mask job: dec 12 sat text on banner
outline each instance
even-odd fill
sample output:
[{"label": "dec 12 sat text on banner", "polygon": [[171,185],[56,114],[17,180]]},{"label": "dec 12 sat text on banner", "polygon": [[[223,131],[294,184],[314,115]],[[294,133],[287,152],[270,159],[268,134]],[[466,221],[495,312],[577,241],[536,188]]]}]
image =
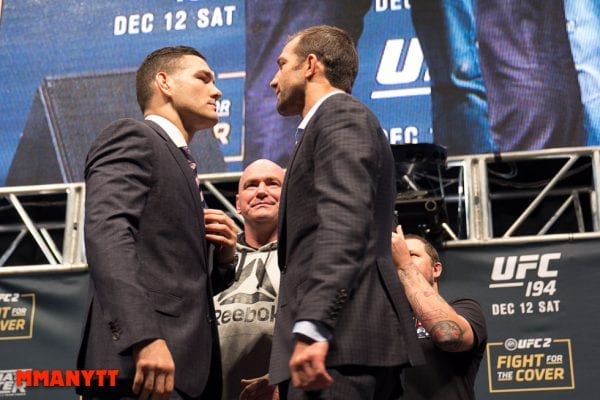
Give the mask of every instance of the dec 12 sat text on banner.
[{"label": "dec 12 sat text on banner", "polygon": [[[51,125],[50,132],[61,130],[60,113],[54,109],[62,104],[54,100],[51,90],[43,91],[48,82],[87,80],[96,75],[105,76],[135,70],[147,54],[162,46],[181,44],[197,47],[205,54],[211,66],[217,73],[217,83],[224,94],[218,107],[221,122],[213,131],[225,162],[224,171],[240,171],[243,167],[245,152],[244,97],[246,54],[246,9],[252,1],[182,0],[159,1],[155,0],[108,0],[100,3],[69,0],[58,2],[40,2],[32,0],[5,0],[1,2],[0,29],[0,73],[12,78],[3,82],[0,88],[4,99],[0,104],[0,184],[4,183],[20,142],[27,139],[26,124],[39,114]],[[373,1],[364,18],[364,28],[358,43],[361,65],[354,93],[375,111],[393,143],[431,141],[431,133],[428,76],[412,26],[407,1],[379,1]],[[115,119],[131,112],[131,117],[139,118],[135,104],[119,105],[123,100],[123,93],[97,98],[97,90],[87,94],[74,90],[74,95],[89,97],[84,104],[92,102],[95,106],[69,114],[69,124],[78,128],[54,132],[49,142],[57,148],[37,148],[36,157],[22,156],[37,163],[36,158],[55,157],[60,153],[87,152],[87,145],[101,128],[93,125],[88,117],[112,104]],[[60,149],[60,135],[86,135],[90,139],[75,141],[84,145],[71,149]],[[42,94],[42,112],[34,108],[38,88]],[[116,76],[114,92],[125,90]],[[286,132],[270,132],[274,141]],[[82,165],[77,165],[74,176],[81,176]],[[404,89],[416,90],[417,95],[409,96]],[[27,147],[19,150],[32,153],[36,148]],[[78,107],[74,98],[72,107]],[[303,1],[300,9],[306,7]]]},{"label": "dec 12 sat text on banner", "polygon": [[510,246],[490,246],[446,249],[442,254],[444,270],[440,286],[445,298],[470,297],[480,301],[488,326],[488,345],[476,382],[476,398],[518,400],[590,399],[596,397],[599,385],[595,367],[600,356],[593,327],[600,311],[600,295],[596,289],[600,276],[597,266],[597,240],[558,242]]}]

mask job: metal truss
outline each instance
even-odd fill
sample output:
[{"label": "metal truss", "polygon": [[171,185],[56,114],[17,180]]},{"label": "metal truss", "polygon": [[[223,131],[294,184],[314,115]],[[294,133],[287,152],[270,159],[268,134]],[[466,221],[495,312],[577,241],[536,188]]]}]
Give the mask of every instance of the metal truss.
[{"label": "metal truss", "polygon": [[[409,187],[414,193],[401,193],[403,207],[410,206],[420,209],[417,218],[433,218],[441,228],[444,246],[448,247],[600,238],[600,147],[586,147],[452,157],[448,158],[446,167],[437,174],[415,173],[411,178]],[[83,183],[0,188],[0,274],[86,269],[82,233],[85,190]],[[210,207],[223,209],[242,224],[242,220],[235,210],[235,197],[241,173],[232,173],[201,175],[205,197]],[[29,257],[34,261],[18,262]],[[401,213],[398,217],[401,224],[404,217]]]},{"label": "metal truss", "polygon": [[446,176],[457,179],[456,190],[446,190],[447,205],[454,204],[455,214],[454,220],[462,221],[466,233],[457,240],[449,240],[444,243],[447,247],[487,243],[525,243],[546,241],[600,238],[600,218],[598,212],[600,208],[600,148],[596,147],[566,148],[504,153],[499,155],[489,154],[449,158]]},{"label": "metal truss", "polygon": [[0,188],[0,274],[32,273],[81,270],[87,268],[84,258],[82,240],[85,189],[83,182],[73,184],[58,184]]},{"label": "metal truss", "polygon": [[[524,243],[546,241],[600,238],[600,147],[550,149],[544,150],[448,157],[446,168],[437,175],[432,175],[416,173],[408,186],[418,197],[403,200],[403,205],[422,208],[422,219],[430,218],[432,214],[443,211],[440,219],[436,219],[443,231],[443,243],[446,247],[469,246],[483,244]],[[236,216],[234,204],[240,172],[220,175],[200,175],[214,202]],[[400,224],[403,217],[399,215]]]}]

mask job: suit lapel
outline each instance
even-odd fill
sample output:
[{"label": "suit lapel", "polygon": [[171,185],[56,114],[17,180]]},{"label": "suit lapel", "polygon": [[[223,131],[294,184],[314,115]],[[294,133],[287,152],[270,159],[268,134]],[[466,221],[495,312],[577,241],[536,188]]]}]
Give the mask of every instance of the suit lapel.
[{"label": "suit lapel", "polygon": [[160,126],[152,121],[145,120],[146,124],[153,128],[165,142],[165,144],[176,162],[180,170],[186,178],[190,193],[194,198],[200,209],[202,208],[201,204],[202,204],[200,196],[199,187],[197,186],[195,178],[189,166],[188,162],[182,152],[172,141]]},{"label": "suit lapel", "polygon": [[287,191],[289,179],[288,178],[292,172],[294,160],[302,142],[307,133],[306,128],[294,147],[285,176],[281,194],[281,199],[280,204],[284,204],[280,209],[278,225],[278,246],[277,250],[278,256],[278,264],[281,270],[285,269],[286,261],[286,227]]},{"label": "suit lapel", "polygon": [[152,121],[144,120],[144,122],[156,132],[164,141],[166,147],[174,159],[182,174],[186,177],[187,185],[190,195],[193,197],[195,206],[195,211],[202,223],[198,223],[202,239],[203,252],[206,257],[207,253],[207,246],[205,238],[203,204],[200,195],[200,190],[196,182],[195,176],[190,168],[187,160],[180,149],[175,145],[164,130],[157,124]]}]

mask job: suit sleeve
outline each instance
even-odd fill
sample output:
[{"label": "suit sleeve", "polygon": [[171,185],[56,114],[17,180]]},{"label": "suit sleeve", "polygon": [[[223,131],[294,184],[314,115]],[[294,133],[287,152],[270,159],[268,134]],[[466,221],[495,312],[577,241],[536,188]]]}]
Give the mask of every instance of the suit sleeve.
[{"label": "suit sleeve", "polygon": [[114,332],[119,332],[119,341],[115,343],[121,353],[142,340],[160,337],[158,326],[154,319],[155,314],[140,279],[143,271],[136,253],[136,238],[147,195],[151,186],[153,153],[152,142],[139,123],[132,120],[122,120],[109,125],[99,136],[88,155],[85,174],[86,184],[86,204],[85,233],[86,253],[95,290],[96,301],[100,303],[108,327]]},{"label": "suit sleeve", "polygon": [[[373,212],[379,168],[379,141],[375,139],[378,129],[366,109],[356,102],[336,102],[342,106],[335,109],[335,113],[317,113],[314,117],[314,129],[318,130],[314,145],[314,175],[316,193],[318,225],[314,249],[310,264],[305,267],[310,269],[306,292],[302,297],[299,314],[296,320],[309,320],[318,321],[334,328],[336,318],[331,313],[331,309],[339,309],[359,284],[366,268],[370,267],[366,262],[367,243],[373,226]],[[321,107],[331,107],[326,101]]]}]

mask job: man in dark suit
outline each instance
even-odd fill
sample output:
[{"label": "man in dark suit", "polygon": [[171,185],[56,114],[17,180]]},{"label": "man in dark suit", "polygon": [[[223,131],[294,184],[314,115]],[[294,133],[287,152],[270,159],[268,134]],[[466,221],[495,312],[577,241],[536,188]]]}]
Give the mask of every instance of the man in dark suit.
[{"label": "man in dark suit", "polygon": [[389,399],[398,395],[401,367],[422,362],[422,356],[414,334],[409,307],[391,260],[390,247],[395,193],[394,166],[389,143],[373,113],[349,94],[358,69],[358,57],[353,41],[346,32],[338,28],[322,25],[303,30],[290,38],[277,61],[279,69],[271,82],[277,96],[277,111],[284,116],[301,114],[303,118],[297,134],[297,143],[287,171],[280,204],[278,258],[282,270],[279,299],[269,375],[272,382],[280,384],[280,396],[285,399]]},{"label": "man in dark suit", "polygon": [[[214,283],[227,276],[216,273],[219,268],[231,273],[236,235],[234,222],[219,210],[204,210],[193,161],[186,158],[185,148],[197,131],[213,126],[217,121],[216,101],[222,94],[215,85],[213,72],[202,55],[193,48],[180,46],[160,49],[147,56],[136,74],[137,99],[146,119],[142,122],[125,118],[112,123],[97,137],[88,154],[85,171],[86,193],[85,242],[91,277],[90,304],[78,361],[79,369],[119,369],[116,387],[79,388],[86,399],[206,399],[219,399],[221,387],[220,357],[212,301]],[[215,272],[207,255],[207,239],[215,244]]]}]

